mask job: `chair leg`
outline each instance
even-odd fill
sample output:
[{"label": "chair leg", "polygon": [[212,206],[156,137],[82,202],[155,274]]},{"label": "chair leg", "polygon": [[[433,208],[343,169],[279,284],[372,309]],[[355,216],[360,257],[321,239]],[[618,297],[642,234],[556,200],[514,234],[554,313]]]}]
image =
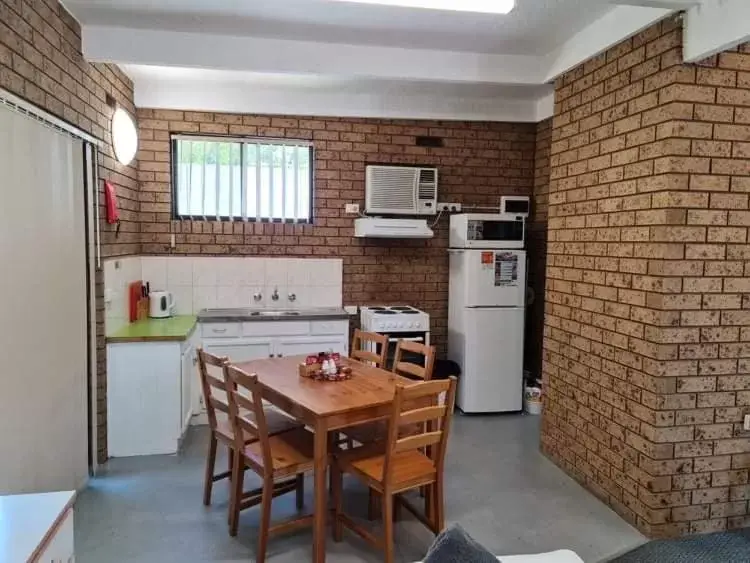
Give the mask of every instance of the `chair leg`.
[{"label": "chair leg", "polygon": [[206,463],[204,482],[204,493],[203,502],[205,506],[209,506],[211,502],[213,479],[215,464],[217,449],[217,441],[215,435],[211,432],[209,443],[209,450]]},{"label": "chair leg", "polygon": [[443,481],[442,476],[439,475],[437,480],[433,486],[435,491],[433,512],[435,513],[436,526],[439,534],[445,527],[444,495]]},{"label": "chair leg", "polygon": [[230,536],[235,537],[237,534],[244,484],[244,463],[243,456],[238,454],[235,456],[233,450],[229,450],[233,458],[231,488],[230,513],[229,519]]},{"label": "chair leg", "polygon": [[368,520],[372,521],[376,518],[377,499],[375,491],[371,487],[368,490]]},{"label": "chair leg", "polygon": [[384,533],[383,544],[385,555],[385,563],[393,563],[394,559],[393,514],[393,510],[394,496],[388,491],[384,491],[381,499],[382,505],[382,516]]},{"label": "chair leg", "polygon": [[300,511],[304,506],[305,482],[305,478],[304,474],[298,474],[296,478],[296,508]]},{"label": "chair leg", "polygon": [[402,509],[402,505],[399,501],[399,495],[394,495],[393,510],[393,521],[396,522],[401,519]]},{"label": "chair leg", "polygon": [[[234,449],[230,447],[228,450],[228,456],[227,460],[228,464],[228,471],[232,472],[233,471],[234,463]],[[229,481],[231,482],[234,476],[230,473]]]},{"label": "chair leg", "polygon": [[273,498],[273,477],[267,474],[264,478],[261,507],[261,516],[256,557],[257,563],[264,563],[266,554],[270,526],[271,514],[271,510]]},{"label": "chair leg", "polygon": [[427,486],[427,491],[426,495],[424,499],[424,504],[425,514],[428,520],[433,525],[433,529],[436,525],[435,514],[434,510],[435,504],[435,488],[434,483]]},{"label": "chair leg", "polygon": [[333,507],[334,511],[333,524],[333,537],[335,542],[341,542],[343,534],[343,525],[340,519],[340,514],[342,513],[343,479],[343,473],[335,462],[331,467],[331,479],[333,490]]}]

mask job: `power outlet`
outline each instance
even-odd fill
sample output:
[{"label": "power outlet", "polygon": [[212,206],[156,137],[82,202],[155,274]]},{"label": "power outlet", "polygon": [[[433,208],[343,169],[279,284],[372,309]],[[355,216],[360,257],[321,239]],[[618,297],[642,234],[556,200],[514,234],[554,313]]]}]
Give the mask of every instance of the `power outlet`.
[{"label": "power outlet", "polygon": [[438,211],[447,212],[454,212],[456,213],[461,212],[462,206],[460,203],[438,203],[437,207]]},{"label": "power outlet", "polygon": [[746,431],[750,431],[750,414],[746,414],[745,416],[744,414],[743,426],[743,430]]},{"label": "power outlet", "polygon": [[360,207],[358,203],[349,203],[345,204],[345,213],[350,214],[358,214],[360,211]]}]

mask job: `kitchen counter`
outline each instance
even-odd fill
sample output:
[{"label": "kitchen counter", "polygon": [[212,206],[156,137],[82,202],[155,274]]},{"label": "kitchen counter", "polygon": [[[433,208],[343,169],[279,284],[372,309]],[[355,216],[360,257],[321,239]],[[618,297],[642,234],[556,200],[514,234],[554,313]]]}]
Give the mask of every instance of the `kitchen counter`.
[{"label": "kitchen counter", "polygon": [[13,495],[0,497],[0,561],[8,563],[23,563],[33,560],[42,554],[47,543],[51,540],[69,508],[71,508],[75,499],[75,491],[63,491],[50,493]]},{"label": "kitchen counter", "polygon": [[204,309],[198,315],[198,321],[206,323],[214,322],[275,321],[326,320],[346,320],[351,317],[343,308],[317,308],[273,311],[260,309],[239,308],[229,309]]},{"label": "kitchen counter", "polygon": [[160,319],[149,318],[131,323],[108,335],[106,339],[107,343],[132,342],[171,341],[184,341],[191,335],[197,324],[197,318],[193,315],[186,315]]}]

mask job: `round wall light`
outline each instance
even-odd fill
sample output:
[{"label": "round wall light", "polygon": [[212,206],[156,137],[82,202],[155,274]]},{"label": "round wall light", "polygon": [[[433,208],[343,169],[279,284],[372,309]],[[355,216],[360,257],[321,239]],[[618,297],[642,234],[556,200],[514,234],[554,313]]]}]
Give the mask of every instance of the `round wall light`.
[{"label": "round wall light", "polygon": [[138,133],[134,122],[131,116],[126,111],[121,108],[117,108],[114,113],[112,120],[112,141],[115,155],[118,161],[124,165],[129,165],[135,157],[138,146]]}]

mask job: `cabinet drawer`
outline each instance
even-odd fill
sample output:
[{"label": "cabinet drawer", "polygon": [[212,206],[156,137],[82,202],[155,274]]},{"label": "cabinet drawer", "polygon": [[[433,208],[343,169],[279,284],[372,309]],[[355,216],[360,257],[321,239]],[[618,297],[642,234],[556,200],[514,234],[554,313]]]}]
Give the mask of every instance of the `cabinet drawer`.
[{"label": "cabinet drawer", "polygon": [[248,322],[243,323],[242,332],[243,336],[260,336],[264,337],[273,336],[302,335],[308,335],[310,330],[310,325],[309,321],[278,321],[274,322],[264,321]]},{"label": "cabinet drawer", "polygon": [[242,323],[236,322],[232,323],[201,323],[201,335],[205,338],[221,338],[238,337],[241,335]]},{"label": "cabinet drawer", "polygon": [[333,334],[342,335],[348,338],[349,325],[347,320],[334,320],[326,321],[320,320],[322,321],[313,321],[311,324],[311,335],[328,335]]}]

